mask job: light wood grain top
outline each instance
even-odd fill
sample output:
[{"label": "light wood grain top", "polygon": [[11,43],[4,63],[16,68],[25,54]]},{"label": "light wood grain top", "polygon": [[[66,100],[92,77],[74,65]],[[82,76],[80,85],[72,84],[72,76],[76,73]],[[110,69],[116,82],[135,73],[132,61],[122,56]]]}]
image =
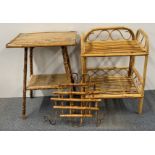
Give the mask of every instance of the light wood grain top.
[{"label": "light wood grain top", "polygon": [[6,45],[7,48],[16,48],[33,47],[42,47],[59,46],[68,46],[75,45],[76,43],[76,37],[77,33],[73,31],[68,31],[70,32],[48,32],[30,33],[21,33]]}]

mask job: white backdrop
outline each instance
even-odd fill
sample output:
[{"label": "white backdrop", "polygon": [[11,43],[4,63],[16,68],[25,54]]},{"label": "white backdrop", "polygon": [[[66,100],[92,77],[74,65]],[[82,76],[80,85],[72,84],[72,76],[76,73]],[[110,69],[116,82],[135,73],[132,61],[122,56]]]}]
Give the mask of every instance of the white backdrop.
[{"label": "white backdrop", "polygon": [[[126,26],[133,29],[135,32],[139,28],[141,28],[148,34],[150,42],[150,51],[148,67],[146,85],[145,89],[155,89],[155,78],[154,74],[155,58],[155,43],[154,45],[155,39],[155,24],[121,24],[83,24],[79,23],[69,24],[12,24],[0,24],[0,82],[0,98],[13,97],[22,97],[23,63],[23,49],[7,49],[5,45],[19,33],[26,32],[52,31],[77,31],[79,34],[83,32],[87,32],[91,28],[99,26],[115,26],[117,25],[122,26]],[[53,48],[36,48],[34,51],[34,73],[60,73],[64,72],[63,62],[62,59],[61,52],[60,48],[55,47]],[[80,71],[80,45],[75,47],[68,47],[71,60],[72,69],[75,73]],[[103,60],[101,59],[95,59],[90,61],[89,65],[105,64]],[[50,91],[36,91],[35,96],[50,95]],[[137,62],[136,64],[137,68],[141,70],[142,68],[143,58],[137,58]],[[119,64],[126,63],[127,58],[119,59],[114,59],[114,63]],[[77,40],[79,41],[79,37]]]}]

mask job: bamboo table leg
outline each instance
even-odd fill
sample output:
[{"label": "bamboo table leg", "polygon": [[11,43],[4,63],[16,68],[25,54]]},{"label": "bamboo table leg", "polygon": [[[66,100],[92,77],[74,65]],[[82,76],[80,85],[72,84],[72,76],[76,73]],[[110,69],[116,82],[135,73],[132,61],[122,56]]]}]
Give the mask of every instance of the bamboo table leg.
[{"label": "bamboo table leg", "polygon": [[25,48],[24,51],[24,70],[23,85],[23,95],[22,110],[22,117],[23,119],[26,118],[26,89],[27,75],[27,54],[28,48]]},{"label": "bamboo table leg", "polygon": [[137,99],[139,100],[138,107],[138,113],[141,114],[142,114],[143,108],[143,98],[141,98]]},{"label": "bamboo table leg", "polygon": [[[146,79],[146,75],[148,60],[148,56],[145,56],[144,64],[143,77],[143,94],[144,96],[144,91]],[[138,113],[141,114],[142,114],[143,106],[143,99],[145,98],[141,98],[139,99],[138,108]]]},{"label": "bamboo table leg", "polygon": [[[29,54],[30,62],[30,76],[33,75],[33,48],[34,47],[30,48],[30,56]],[[30,98],[33,98],[33,90],[30,90]]]},{"label": "bamboo table leg", "polygon": [[66,46],[62,46],[62,52],[64,63],[65,70],[67,75],[70,79],[71,82],[74,83],[74,80],[73,79],[71,67],[69,58],[67,48]]}]

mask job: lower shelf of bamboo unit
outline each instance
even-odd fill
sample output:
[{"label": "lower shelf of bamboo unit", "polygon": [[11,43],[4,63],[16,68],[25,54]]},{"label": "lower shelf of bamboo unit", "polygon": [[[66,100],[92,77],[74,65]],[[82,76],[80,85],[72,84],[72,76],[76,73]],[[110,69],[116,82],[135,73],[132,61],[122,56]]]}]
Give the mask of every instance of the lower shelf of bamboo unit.
[{"label": "lower shelf of bamboo unit", "polygon": [[65,84],[70,83],[70,80],[68,79],[66,74],[42,74],[40,75],[32,75],[29,82],[28,81],[27,89],[30,90],[34,90],[49,89],[53,89],[58,88],[58,85],[61,84]]},{"label": "lower shelf of bamboo unit", "polygon": [[[106,77],[102,79],[93,79],[92,82],[93,80],[96,84],[96,89],[102,92],[103,93],[93,95],[94,98],[135,98],[142,97],[142,93],[141,95],[138,91],[138,89],[134,82],[132,78],[128,77]],[[88,98],[92,96],[91,95],[87,95]]]}]

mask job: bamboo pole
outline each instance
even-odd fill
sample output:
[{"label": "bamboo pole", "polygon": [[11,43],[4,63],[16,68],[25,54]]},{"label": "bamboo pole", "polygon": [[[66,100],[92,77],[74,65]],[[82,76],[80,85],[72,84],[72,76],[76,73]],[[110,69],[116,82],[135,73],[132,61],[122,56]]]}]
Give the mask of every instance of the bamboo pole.
[{"label": "bamboo pole", "polygon": [[148,56],[145,56],[144,64],[143,77],[143,88],[144,90],[146,80],[146,76],[147,68],[148,60]]},{"label": "bamboo pole", "polygon": [[139,101],[138,106],[138,113],[141,114],[142,114],[143,106],[143,98],[138,98]]},{"label": "bamboo pole", "polygon": [[26,91],[27,77],[27,58],[28,48],[25,48],[24,51],[24,65],[23,76],[24,74],[23,79],[23,94],[22,109],[22,118],[25,119],[26,117]]},{"label": "bamboo pole", "polygon": [[86,73],[86,57],[81,57],[81,61],[82,69],[82,83],[85,83],[85,76],[84,76]]},{"label": "bamboo pole", "polygon": [[[146,75],[148,60],[148,56],[145,56],[144,64],[143,77],[143,87],[142,85],[143,89],[143,97],[144,95],[144,91],[146,79]],[[143,109],[143,101],[144,97],[139,99],[138,108],[138,113],[141,114]]]},{"label": "bamboo pole", "polygon": [[131,77],[133,73],[133,69],[135,62],[135,56],[130,56],[129,69],[128,76]]},{"label": "bamboo pole", "polygon": [[[96,126],[100,125],[98,123],[98,109],[96,112]],[[95,102],[95,107],[99,109],[98,106],[98,102]]]},{"label": "bamboo pole", "polygon": [[67,47],[65,46],[60,47],[62,48],[62,52],[64,64],[65,69],[67,76],[68,74],[68,78],[69,78],[71,83],[75,83],[74,82],[72,74],[70,62],[68,54]]},{"label": "bamboo pole", "polygon": [[[71,109],[75,110],[73,109],[80,110],[94,110],[95,111],[100,109],[96,106],[97,107],[93,107],[81,106],[82,107],[78,106],[53,106],[53,108],[58,109]],[[70,112],[70,114],[71,114],[71,113]]]},{"label": "bamboo pole", "polygon": [[[29,54],[30,60],[30,78],[33,74],[33,47],[31,47],[30,50],[30,56]],[[33,90],[30,90],[30,98],[33,98]]]},{"label": "bamboo pole", "polygon": [[96,102],[99,101],[97,102],[101,101],[101,99],[89,98],[80,98],[82,99],[78,98],[52,98],[54,97],[50,98],[51,100],[56,101],[66,101],[71,102],[69,101],[78,102]]},{"label": "bamboo pole", "polygon": [[[76,118],[81,118],[92,117],[92,114],[88,115],[90,114],[64,114],[62,115],[61,113],[60,117],[67,117],[74,118],[78,117]],[[81,123],[80,122],[80,124],[81,124]]]}]

